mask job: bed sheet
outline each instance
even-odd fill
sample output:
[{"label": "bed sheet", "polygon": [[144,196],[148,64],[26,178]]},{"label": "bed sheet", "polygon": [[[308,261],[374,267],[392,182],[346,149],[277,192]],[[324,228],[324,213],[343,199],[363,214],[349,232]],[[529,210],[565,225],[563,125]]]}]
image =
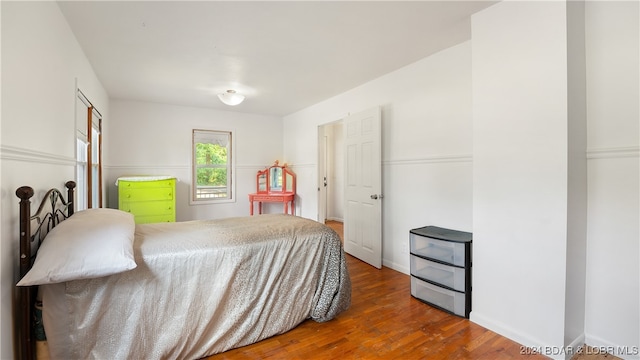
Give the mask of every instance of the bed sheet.
[{"label": "bed sheet", "polygon": [[56,359],[196,359],[252,343],[289,330],[308,318],[321,322],[330,320],[350,306],[351,284],[340,239],[333,230],[315,221],[291,215],[267,214],[249,217],[137,225],[134,246],[137,268],[127,272],[97,279],[72,281],[60,284],[43,286],[43,316],[51,358]]}]

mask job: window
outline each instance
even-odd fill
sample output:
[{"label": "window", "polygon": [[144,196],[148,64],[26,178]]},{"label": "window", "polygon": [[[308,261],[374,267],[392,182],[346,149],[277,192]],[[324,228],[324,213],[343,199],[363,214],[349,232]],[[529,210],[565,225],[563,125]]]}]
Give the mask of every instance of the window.
[{"label": "window", "polygon": [[102,207],[102,187],[101,150],[102,138],[101,130],[102,122],[102,116],[80,90],[77,90],[78,98],[76,109],[76,183],[77,187],[76,194],[76,204],[75,209],[79,210]]},{"label": "window", "polygon": [[232,133],[228,131],[198,130],[193,130],[192,155],[192,202],[226,202],[235,200],[234,191],[234,175],[235,171],[232,159]]}]

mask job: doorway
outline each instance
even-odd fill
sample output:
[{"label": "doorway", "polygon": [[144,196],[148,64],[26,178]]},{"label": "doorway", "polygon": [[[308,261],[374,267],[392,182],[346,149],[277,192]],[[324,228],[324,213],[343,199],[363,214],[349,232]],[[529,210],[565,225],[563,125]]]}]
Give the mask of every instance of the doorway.
[{"label": "doorway", "polygon": [[318,221],[324,223],[331,221],[342,223],[344,222],[344,147],[343,124],[342,120],[318,126],[318,142],[319,146],[318,153],[318,182],[319,186],[318,191]]}]

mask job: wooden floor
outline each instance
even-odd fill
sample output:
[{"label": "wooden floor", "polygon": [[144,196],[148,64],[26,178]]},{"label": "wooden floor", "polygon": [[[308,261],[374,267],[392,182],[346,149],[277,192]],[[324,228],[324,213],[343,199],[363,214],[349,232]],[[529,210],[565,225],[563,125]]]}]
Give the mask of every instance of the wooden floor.
[{"label": "wooden floor", "polygon": [[419,301],[410,295],[410,276],[384,267],[380,271],[347,254],[348,267],[352,281],[352,305],[348,310],[329,322],[319,324],[309,319],[287,333],[269,338],[255,344],[212,356],[207,360],[232,359],[485,359],[489,360],[523,358],[530,360],[548,359],[540,355],[523,354],[524,349],[518,344],[463,318],[448,314]]}]

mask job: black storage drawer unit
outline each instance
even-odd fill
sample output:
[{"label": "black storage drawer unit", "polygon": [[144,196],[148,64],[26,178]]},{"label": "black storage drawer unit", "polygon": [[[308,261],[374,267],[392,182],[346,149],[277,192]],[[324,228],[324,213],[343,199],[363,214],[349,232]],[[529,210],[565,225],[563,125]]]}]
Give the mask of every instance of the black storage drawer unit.
[{"label": "black storage drawer unit", "polygon": [[410,230],[410,237],[411,295],[424,302],[456,315],[468,318],[471,310],[472,233],[431,226],[424,227]]}]

